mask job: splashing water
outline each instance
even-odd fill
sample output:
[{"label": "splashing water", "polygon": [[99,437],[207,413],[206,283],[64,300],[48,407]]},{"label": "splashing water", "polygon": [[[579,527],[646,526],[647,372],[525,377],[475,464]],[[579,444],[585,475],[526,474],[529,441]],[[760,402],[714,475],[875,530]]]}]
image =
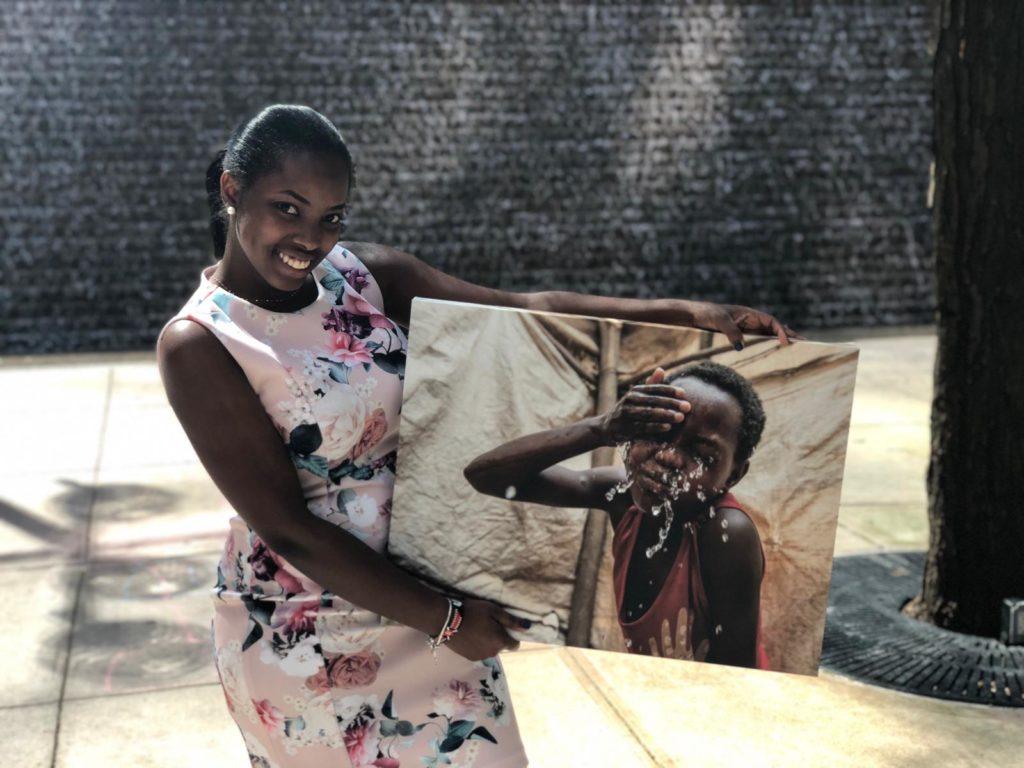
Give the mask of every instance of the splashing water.
[{"label": "splashing water", "polygon": [[606,492],[605,497],[607,500],[611,501],[616,494],[625,493],[633,485],[633,479],[629,477],[626,481],[622,481],[618,483]]},{"label": "splashing water", "polygon": [[674,513],[670,503],[666,501],[665,506],[667,510],[665,522],[658,532],[658,542],[645,550],[645,556],[649,559],[658,551],[663,547],[671,525]]}]

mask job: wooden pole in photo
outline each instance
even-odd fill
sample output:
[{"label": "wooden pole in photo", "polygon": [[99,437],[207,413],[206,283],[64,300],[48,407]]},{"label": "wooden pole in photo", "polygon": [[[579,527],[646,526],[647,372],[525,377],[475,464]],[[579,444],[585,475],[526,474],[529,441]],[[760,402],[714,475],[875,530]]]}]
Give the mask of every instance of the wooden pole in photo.
[{"label": "wooden pole in photo", "polygon": [[[589,647],[598,575],[604,546],[608,516],[604,510],[590,508],[585,524],[577,564],[569,617],[566,645],[578,647]],[[599,325],[599,363],[596,400],[596,413],[602,413],[613,407],[618,398],[618,366],[622,322],[614,320],[600,320]],[[609,466],[614,463],[616,447],[612,446],[603,446],[592,452],[592,467]]]}]

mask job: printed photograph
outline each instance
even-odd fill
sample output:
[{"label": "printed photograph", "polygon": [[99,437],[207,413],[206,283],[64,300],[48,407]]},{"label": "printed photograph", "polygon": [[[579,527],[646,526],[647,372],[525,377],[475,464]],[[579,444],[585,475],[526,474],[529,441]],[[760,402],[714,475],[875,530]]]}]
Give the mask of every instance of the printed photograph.
[{"label": "printed photograph", "polygon": [[426,582],[497,602],[534,623],[516,637],[540,642],[811,675],[818,673],[858,354],[856,346],[803,341],[783,346],[773,337],[749,337],[740,352],[721,334],[695,329],[416,298],[413,304],[389,549],[391,557]]}]

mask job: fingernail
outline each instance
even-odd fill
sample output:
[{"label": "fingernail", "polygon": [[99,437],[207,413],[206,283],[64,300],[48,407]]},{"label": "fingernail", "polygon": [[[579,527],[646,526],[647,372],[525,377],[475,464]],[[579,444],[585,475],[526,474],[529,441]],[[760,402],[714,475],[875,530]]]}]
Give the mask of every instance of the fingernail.
[{"label": "fingernail", "polygon": [[520,625],[524,628],[530,628],[532,624],[533,623],[529,620],[525,619],[520,619]]},{"label": "fingernail", "polygon": [[733,345],[736,351],[741,351],[743,348],[743,343],[741,342],[737,342]]}]

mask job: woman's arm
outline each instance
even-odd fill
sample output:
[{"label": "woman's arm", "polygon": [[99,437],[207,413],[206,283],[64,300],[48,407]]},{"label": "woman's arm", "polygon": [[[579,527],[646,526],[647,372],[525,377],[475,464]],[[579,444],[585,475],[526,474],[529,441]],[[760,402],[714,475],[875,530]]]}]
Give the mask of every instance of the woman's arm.
[{"label": "woman's arm", "polygon": [[716,518],[707,521],[700,531],[700,560],[702,577],[710,608],[712,629],[707,662],[754,668],[757,660],[756,641],[760,603],[760,591],[764,566],[759,535],[752,521],[742,511],[732,508],[721,508]]},{"label": "woman's arm", "polygon": [[[440,631],[448,611],[448,601],[358,538],[309,512],[296,470],[282,440],[240,367],[206,328],[190,320],[179,320],[169,325],[157,342],[159,370],[171,405],[203,465],[233,508],[268,546],[324,588],[368,610],[432,635]],[[479,610],[473,620],[475,631],[470,633],[470,613],[465,614],[462,630],[452,640],[453,651],[472,637],[488,656],[512,639]]]},{"label": "woman's arm", "polygon": [[518,293],[484,287],[450,276],[407,253],[385,245],[357,242],[342,242],[342,246],[352,251],[370,269],[384,296],[386,314],[408,328],[412,299],[417,296],[438,299],[533,310],[686,326],[724,333],[732,344],[742,344],[743,333],[776,335],[782,344],[788,344],[791,339],[804,339],[769,314],[746,307],[670,298],[645,300],[599,296],[565,291],[549,291]]}]

